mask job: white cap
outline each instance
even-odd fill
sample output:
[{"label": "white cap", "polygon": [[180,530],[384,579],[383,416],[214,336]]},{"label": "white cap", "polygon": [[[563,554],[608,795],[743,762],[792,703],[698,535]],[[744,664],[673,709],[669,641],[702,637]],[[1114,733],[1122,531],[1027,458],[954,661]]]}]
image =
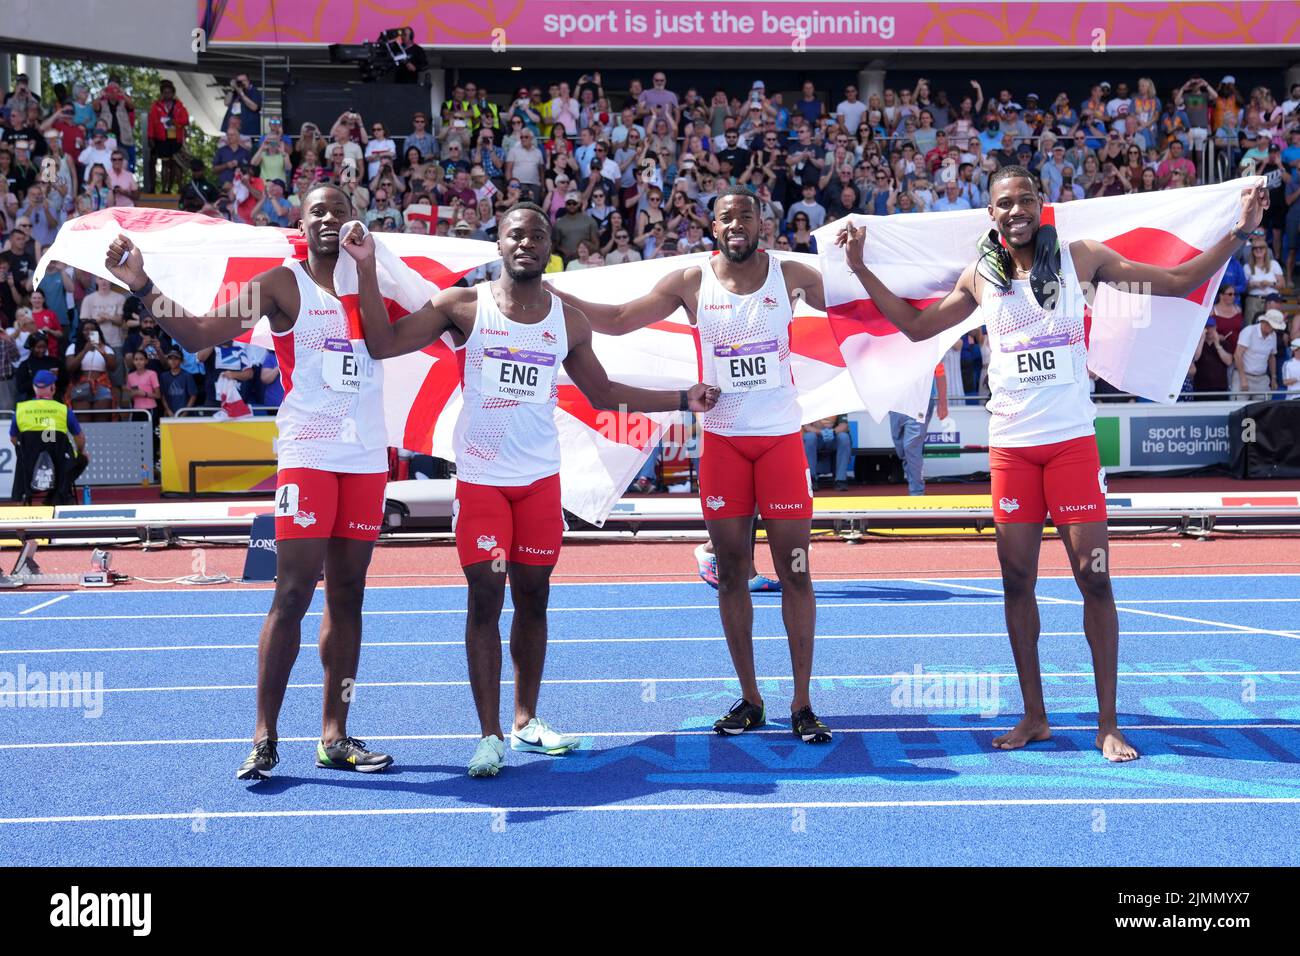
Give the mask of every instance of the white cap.
[{"label": "white cap", "polygon": [[1269,309],[1262,313],[1260,318],[1265,321],[1276,330],[1280,331],[1284,329],[1286,324],[1284,316],[1282,312],[1276,309]]},{"label": "white cap", "polygon": [[1221,84],[1235,84],[1235,76],[1231,75],[1226,75],[1221,79]]}]

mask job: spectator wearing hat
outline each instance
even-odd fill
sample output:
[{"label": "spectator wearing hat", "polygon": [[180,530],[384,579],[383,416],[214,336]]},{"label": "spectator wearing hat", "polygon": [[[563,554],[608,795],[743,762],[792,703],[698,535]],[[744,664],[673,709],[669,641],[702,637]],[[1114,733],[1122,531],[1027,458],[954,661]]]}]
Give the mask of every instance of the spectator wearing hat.
[{"label": "spectator wearing hat", "polygon": [[1269,400],[1271,391],[1276,387],[1277,345],[1277,334],[1285,329],[1285,320],[1281,312],[1276,309],[1268,309],[1261,314],[1256,322],[1244,328],[1239,335],[1234,360],[1237,376],[1238,388],[1249,400],[1257,401]]},{"label": "spectator wearing hat", "polygon": [[[58,379],[53,371],[44,369],[35,373],[32,380],[34,398],[17,404],[9,429],[10,440],[17,452],[13,489],[13,499],[29,505],[38,496],[51,505],[72,501],[71,487],[91,460],[85,449],[85,438],[75,413],[54,397]],[[42,479],[40,474],[43,464],[51,469],[48,486],[32,487]]]},{"label": "spectator wearing hat", "polygon": [[286,182],[282,179],[274,179],[267,182],[266,192],[254,211],[254,215],[260,212],[267,216],[268,224],[284,228],[288,227],[293,216],[294,209],[287,194]]},{"label": "spectator wearing hat", "polygon": [[1283,366],[1282,383],[1287,393],[1286,399],[1300,399],[1300,337],[1296,337],[1290,343],[1289,350],[1290,356]]},{"label": "spectator wearing hat", "polygon": [[198,401],[198,390],[194,375],[184,370],[183,365],[184,357],[180,349],[172,348],[166,353],[166,369],[158,376],[160,397],[164,415],[168,417],[175,417],[181,409],[192,407]]},{"label": "spectator wearing hat", "polygon": [[201,159],[195,158],[190,161],[190,180],[181,191],[180,201],[182,209],[189,211],[197,212],[205,206],[216,203],[220,197],[219,189],[205,177],[205,165]]},{"label": "spectator wearing hat", "polygon": [[62,102],[41,125],[41,131],[47,135],[51,131],[56,132],[60,138],[63,151],[68,157],[78,157],[86,145],[86,129],[75,121],[75,104],[69,99]]}]

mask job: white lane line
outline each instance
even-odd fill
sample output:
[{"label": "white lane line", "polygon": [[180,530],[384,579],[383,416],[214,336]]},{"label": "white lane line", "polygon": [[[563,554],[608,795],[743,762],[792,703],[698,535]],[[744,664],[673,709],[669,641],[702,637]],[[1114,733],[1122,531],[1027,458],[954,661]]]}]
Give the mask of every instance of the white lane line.
[{"label": "white lane line", "polygon": [[70,594],[62,594],[35,606],[31,607],[19,612],[20,615],[27,615],[60,602],[68,598]]},{"label": "white lane line", "polygon": [[[893,601],[841,602],[827,599],[818,602],[823,609],[840,608],[852,609],[865,608],[979,607],[1001,607],[1000,601],[917,601],[897,600]],[[565,607],[550,607],[547,613],[603,613],[683,611],[695,610],[718,611],[717,601],[705,604],[677,605],[633,605],[621,607],[599,606]],[[178,614],[145,614],[54,616],[41,617],[40,621],[100,621],[123,620],[175,620]],[[460,608],[446,609],[363,609],[363,616],[398,616],[465,615],[467,610]],[[264,619],[267,613],[263,611],[248,612],[228,612],[184,613],[185,620],[240,618]],[[781,610],[780,600],[773,602],[754,602],[755,610]],[[0,617],[0,622],[20,622],[32,619],[21,617]],[[324,611],[308,611],[305,617],[321,617]],[[502,614],[513,613],[514,607],[503,607]]]},{"label": "white lane line", "polygon": [[[242,644],[155,645],[143,646],[50,648],[0,649],[0,655],[25,655],[76,653],[114,653],[234,650],[254,650],[259,646],[255,643]],[[1006,638],[1005,631],[991,632],[940,632],[853,634],[817,634],[816,641],[860,640]],[[547,646],[561,644],[628,644],[651,643],[725,643],[725,636],[686,636],[682,637],[588,638],[548,638]],[[1155,636],[1200,636],[1233,635],[1237,632],[1218,629],[1189,630],[1122,631],[1120,637]],[[363,648],[384,647],[464,647],[464,640],[441,641],[363,641]],[[1042,631],[1041,637],[1085,637],[1084,631]],[[754,642],[787,641],[787,635],[753,636]],[[316,648],[316,642],[302,642],[300,648]],[[503,639],[503,645],[508,645],[508,639]]]},{"label": "white lane line", "polygon": [[[0,750],[60,749],[108,747],[227,745],[238,744],[248,746],[248,737],[216,738],[45,742],[0,744]],[[1010,730],[1010,726],[973,726],[833,728],[835,734],[857,734],[988,733]],[[1124,731],[1211,730],[1300,730],[1300,723],[1247,724],[1139,724],[1121,726]],[[596,731],[571,732],[576,737],[652,739],[658,737],[700,736],[718,736],[712,729],[696,730]],[[368,735],[366,739],[376,741],[410,741],[479,740],[481,735],[475,733],[450,734]],[[1052,725],[1053,732],[1083,731],[1090,732],[1098,729],[1097,725]],[[747,732],[750,735],[788,736],[789,729],[762,729]],[[319,739],[315,736],[278,738],[278,743],[311,743]]]},{"label": "white lane line", "polygon": [[[1292,632],[1260,628],[1250,626],[1154,611],[1125,606],[1124,602],[1117,601],[1116,606],[1118,611],[1166,620],[1204,625],[1244,633],[1283,637],[1294,640],[1300,640],[1300,634]],[[1083,606],[1084,602],[1079,599],[1071,599],[1039,595],[1037,600],[1059,605]],[[949,582],[948,586],[984,593],[1002,595],[1002,591],[998,589],[959,584]],[[1250,599],[1240,599],[1231,603],[1242,604],[1250,604]],[[911,579],[913,583],[934,584],[923,579]]]},{"label": "white lane line", "polygon": [[751,811],[805,809],[903,809],[1125,805],[1273,805],[1300,804],[1300,797],[1172,797],[1128,798],[1098,797],[1094,798],[1040,798],[879,801],[768,801],[708,803],[618,804],[535,806],[470,806],[346,809],[341,808],[288,810],[173,812],[0,818],[0,825],[169,821],[189,820],[393,816],[442,816],[522,813],[683,812]]},{"label": "white lane line", "polygon": [[[688,581],[630,581],[614,580],[553,582],[551,588],[574,587],[611,587],[690,586],[698,583],[693,577]],[[444,584],[396,585],[368,584],[366,591],[390,590],[465,589],[464,580],[458,583]],[[132,588],[105,589],[96,593],[103,595],[125,595],[159,593],[197,593],[193,590],[177,588]],[[1299,572],[1258,572],[1228,573],[1217,571],[1215,577],[1286,578],[1300,578]],[[857,578],[821,578],[817,583],[838,584],[865,583],[877,586],[907,579]],[[1112,574],[1112,580],[1167,579],[1176,580],[1183,576],[1174,574],[1125,574]],[[269,584],[265,586],[239,586],[227,587],[215,586],[208,589],[223,593],[244,592],[268,592],[274,589]],[[970,577],[933,579],[947,581],[996,581],[1001,579],[996,575],[975,575]],[[1037,580],[1073,580],[1069,571],[1057,574],[1040,574]],[[693,575],[690,571],[683,571],[684,576]],[[950,551],[950,547],[945,545],[943,550]]]},{"label": "white lane line", "polygon": [[[650,677],[545,679],[543,685],[583,685],[721,683],[734,683],[737,679],[734,675],[697,677]],[[1191,677],[1300,676],[1300,670],[1257,670],[1199,671],[1120,671],[1117,677]],[[256,690],[256,684],[235,685],[186,685],[103,688],[102,693],[144,693],[203,692],[237,690]],[[357,687],[468,687],[471,683],[466,680],[441,680],[437,681],[400,681],[358,682]],[[894,673],[846,675],[813,675],[812,681],[889,680],[902,676],[911,677],[911,672],[899,671]],[[925,671],[925,677],[943,677],[1005,679],[1016,679],[1016,672],[955,672]],[[45,696],[70,693],[65,689],[55,690],[24,690],[0,691],[0,698]],[[1043,678],[1094,678],[1092,671],[1045,672]],[[791,682],[794,678],[790,675],[757,676],[760,682]],[[322,689],[322,683],[289,683],[288,689]],[[503,677],[501,685],[513,685],[514,681]]]}]

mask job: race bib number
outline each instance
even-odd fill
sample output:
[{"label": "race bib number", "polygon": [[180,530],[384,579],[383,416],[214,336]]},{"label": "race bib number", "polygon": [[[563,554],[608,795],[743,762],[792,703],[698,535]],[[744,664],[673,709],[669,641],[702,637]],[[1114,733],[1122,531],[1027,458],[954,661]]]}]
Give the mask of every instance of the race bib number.
[{"label": "race bib number", "polygon": [[1036,337],[1024,342],[1003,346],[1001,357],[1002,373],[1008,387],[1014,389],[1040,388],[1069,384],[1075,382],[1073,364],[1068,333],[1059,333],[1054,335]]},{"label": "race bib number", "polygon": [[739,345],[715,345],[714,350],[714,361],[719,388],[725,393],[741,393],[774,389],[780,387],[779,343],[775,340]]},{"label": "race bib number", "polygon": [[555,372],[556,358],[555,354],[502,347],[485,348],[483,354],[482,389],[486,396],[532,404],[545,404],[550,402]]},{"label": "race bib number", "polygon": [[333,391],[355,393],[360,391],[362,379],[369,376],[368,357],[355,354],[351,341],[346,339],[327,339],[324,346],[322,375],[326,386]]},{"label": "race bib number", "polygon": [[275,515],[280,516],[290,517],[296,514],[298,510],[300,492],[299,485],[295,483],[287,483],[278,488],[276,494]]}]

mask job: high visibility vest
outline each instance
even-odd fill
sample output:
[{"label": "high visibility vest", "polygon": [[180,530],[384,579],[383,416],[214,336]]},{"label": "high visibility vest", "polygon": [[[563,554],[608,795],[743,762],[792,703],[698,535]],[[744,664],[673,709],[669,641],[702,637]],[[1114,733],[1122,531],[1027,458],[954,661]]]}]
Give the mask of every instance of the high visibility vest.
[{"label": "high visibility vest", "polygon": [[17,403],[15,411],[15,420],[19,432],[34,432],[49,429],[66,434],[68,430],[68,407],[62,403],[51,399],[35,399]]}]

